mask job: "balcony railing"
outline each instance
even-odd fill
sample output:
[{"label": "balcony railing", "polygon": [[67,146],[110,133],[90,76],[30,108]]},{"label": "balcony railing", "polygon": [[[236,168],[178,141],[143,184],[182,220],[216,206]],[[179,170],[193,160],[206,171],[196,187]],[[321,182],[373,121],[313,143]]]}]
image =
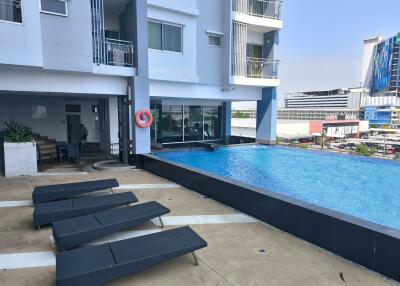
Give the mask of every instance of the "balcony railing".
[{"label": "balcony railing", "polygon": [[126,67],[133,67],[133,47],[132,42],[128,41],[117,40],[111,39],[106,39],[105,41],[106,61],[106,65]]},{"label": "balcony railing", "polygon": [[278,0],[233,0],[233,11],[259,17],[277,19],[281,19],[281,11],[282,1]]},{"label": "balcony railing", "polygon": [[264,59],[256,58],[252,58],[248,57],[246,60],[246,65],[247,77],[252,78],[276,79],[278,78],[279,65],[279,61],[277,60],[272,60],[274,61]]}]

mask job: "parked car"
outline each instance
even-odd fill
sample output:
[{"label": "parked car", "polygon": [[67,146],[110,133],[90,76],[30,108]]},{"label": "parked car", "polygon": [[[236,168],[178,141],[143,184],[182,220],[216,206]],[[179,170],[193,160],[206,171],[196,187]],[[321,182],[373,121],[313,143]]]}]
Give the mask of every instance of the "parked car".
[{"label": "parked car", "polygon": [[355,150],[356,148],[356,144],[352,143],[347,143],[345,149],[351,150]]}]

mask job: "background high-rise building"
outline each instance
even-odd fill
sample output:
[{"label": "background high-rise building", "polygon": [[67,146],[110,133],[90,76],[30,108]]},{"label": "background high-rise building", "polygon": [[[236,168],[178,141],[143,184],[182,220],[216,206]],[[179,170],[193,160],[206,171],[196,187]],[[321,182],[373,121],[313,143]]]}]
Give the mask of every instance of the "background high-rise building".
[{"label": "background high-rise building", "polygon": [[400,34],[385,40],[381,37],[370,39],[364,41],[364,54],[361,81],[362,85],[366,90],[361,102],[362,108],[362,115],[365,120],[369,120],[371,126],[376,127],[386,127],[399,128],[398,112],[400,109],[400,71],[398,67],[399,61]]}]

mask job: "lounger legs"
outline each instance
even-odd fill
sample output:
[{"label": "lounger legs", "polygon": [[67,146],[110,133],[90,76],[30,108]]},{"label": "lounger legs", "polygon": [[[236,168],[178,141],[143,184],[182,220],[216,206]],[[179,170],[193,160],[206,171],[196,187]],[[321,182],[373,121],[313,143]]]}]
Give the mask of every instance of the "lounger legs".
[{"label": "lounger legs", "polygon": [[159,217],[159,221],[160,221],[161,228],[164,228],[164,224],[161,217]]},{"label": "lounger legs", "polygon": [[42,228],[39,226],[37,226],[36,229],[39,230]]},{"label": "lounger legs", "polygon": [[196,252],[192,252],[192,254],[194,261],[195,266],[198,266],[199,265],[197,257],[195,253]]}]

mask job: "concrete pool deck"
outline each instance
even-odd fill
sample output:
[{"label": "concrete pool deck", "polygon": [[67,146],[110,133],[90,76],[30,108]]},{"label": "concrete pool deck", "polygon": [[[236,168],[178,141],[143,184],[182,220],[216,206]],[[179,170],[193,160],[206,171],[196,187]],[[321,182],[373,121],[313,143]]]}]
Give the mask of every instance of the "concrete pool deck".
[{"label": "concrete pool deck", "polygon": [[[38,185],[55,184],[109,178],[116,178],[122,186],[116,193],[132,190],[141,202],[155,200],[171,209],[171,213],[165,218],[167,228],[172,228],[188,224],[208,242],[208,247],[197,252],[200,266],[195,267],[190,255],[185,256],[109,284],[108,285],[221,285],[361,285],[396,285],[396,283],[362,267],[341,258],[263,223],[241,214],[237,211],[159,177],[141,170],[115,172],[95,172],[87,174],[79,173],[73,175],[0,178],[0,270],[0,285],[55,285],[54,249],[51,240],[51,230],[48,226],[40,231],[33,229],[32,218],[33,207],[29,205],[33,187]],[[140,235],[159,230],[158,226],[150,222],[120,234],[117,237]]]}]

